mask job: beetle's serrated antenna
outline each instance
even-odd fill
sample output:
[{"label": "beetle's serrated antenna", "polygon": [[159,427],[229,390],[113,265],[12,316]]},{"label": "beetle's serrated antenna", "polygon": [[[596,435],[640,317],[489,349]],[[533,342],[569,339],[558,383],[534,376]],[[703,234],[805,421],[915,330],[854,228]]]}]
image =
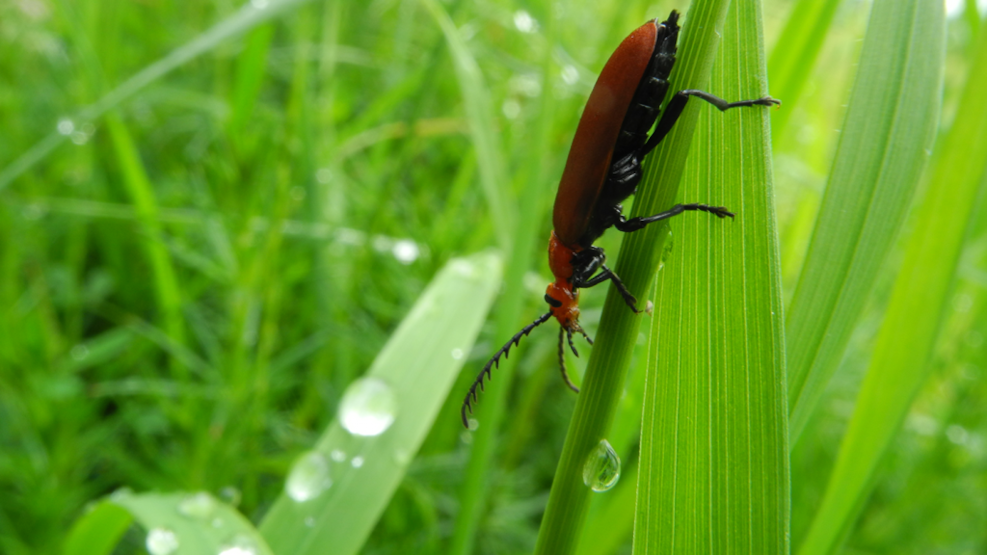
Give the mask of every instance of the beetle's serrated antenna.
[{"label": "beetle's serrated antenna", "polygon": [[467,411],[472,414],[472,406],[477,400],[478,395],[477,390],[478,386],[483,392],[483,383],[484,377],[491,380],[491,369],[495,364],[499,369],[499,359],[502,355],[507,359],[510,348],[517,345],[523,336],[527,335],[536,327],[550,319],[553,313],[549,311],[530,324],[526,326],[516,334],[503,346],[499,349],[487,363],[475,379],[463,403],[461,410],[462,421],[465,427],[469,430],[469,422],[467,416]]},{"label": "beetle's serrated antenna", "polygon": [[[561,373],[563,379],[567,386],[575,392],[579,393],[579,388],[572,383],[568,375],[564,360],[564,336],[568,331],[569,337],[569,343],[575,353],[575,349],[572,346],[571,331],[564,327],[560,328],[558,347],[558,354]],[[575,354],[578,358],[578,353]]]}]

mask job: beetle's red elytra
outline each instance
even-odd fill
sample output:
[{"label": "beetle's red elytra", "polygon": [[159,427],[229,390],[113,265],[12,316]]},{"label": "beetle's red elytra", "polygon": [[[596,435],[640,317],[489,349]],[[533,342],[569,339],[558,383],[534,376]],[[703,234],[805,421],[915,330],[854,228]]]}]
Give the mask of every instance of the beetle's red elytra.
[{"label": "beetle's red elytra", "polygon": [[722,111],[736,107],[780,105],[780,101],[768,96],[753,100],[730,102],[700,90],[682,90],[674,93],[662,112],[661,107],[669,88],[668,78],[675,61],[679,13],[673,10],[665,21],[651,20],[632,32],[618,47],[606,63],[590,95],[573,139],[554,205],[553,226],[548,248],[549,265],[555,280],[547,286],[545,298],[550,310],[518,332],[490,358],[472,384],[461,408],[462,423],[469,429],[468,415],[492,369],[509,350],[536,327],[554,317],[559,323],[558,357],[563,379],[572,390],[579,392],[567,375],[563,357],[566,338],[573,353],[579,356],[571,336],[579,334],[592,341],[579,324],[579,290],[610,280],[630,307],[637,313],[636,300],[605,262],[604,250],[592,244],[611,226],[626,233],[636,231],[651,223],[669,218],[687,211],[703,211],[722,218],[735,216],[725,208],[698,204],[680,204],[652,216],[627,219],[623,216],[621,203],[634,192],[642,176],[642,161],[671,130],[691,97],[699,97]]}]

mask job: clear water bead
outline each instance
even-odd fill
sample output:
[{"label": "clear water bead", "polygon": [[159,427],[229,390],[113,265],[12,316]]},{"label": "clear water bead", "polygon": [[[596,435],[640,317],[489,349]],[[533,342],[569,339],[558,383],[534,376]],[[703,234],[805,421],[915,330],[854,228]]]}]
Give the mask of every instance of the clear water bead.
[{"label": "clear water bead", "polygon": [[241,500],[242,495],[239,489],[233,486],[225,486],[219,490],[219,497],[227,504],[234,507],[238,506]]},{"label": "clear water bead", "polygon": [[600,492],[609,490],[618,482],[620,474],[620,460],[617,454],[608,441],[604,439],[589,453],[583,468],[583,483],[595,491]]},{"label": "clear water bead", "polygon": [[209,518],[214,512],[217,506],[216,500],[207,492],[197,492],[186,496],[180,501],[177,507],[178,512],[184,516],[191,518],[202,519]]},{"label": "clear water bead", "polygon": [[254,541],[249,537],[241,534],[234,537],[232,541],[220,548],[219,555],[255,555],[259,552]]},{"label": "clear water bead", "polygon": [[384,380],[374,377],[366,377],[355,381],[349,386],[344,394],[339,407],[338,416],[343,427],[353,435],[362,436],[377,436],[389,428],[394,421],[397,407],[397,401],[393,390]]},{"label": "clear water bead", "polygon": [[72,134],[75,130],[75,124],[72,120],[67,118],[63,118],[58,121],[57,126],[57,131],[62,135],[68,136]]},{"label": "clear water bead", "polygon": [[173,531],[165,528],[153,528],[148,533],[145,544],[148,552],[152,555],[168,555],[175,552],[179,546],[178,538]]},{"label": "clear water bead", "polygon": [[297,502],[305,502],[318,496],[332,485],[328,462],[322,454],[316,451],[311,451],[302,455],[293,465],[285,484],[286,492],[291,499]]}]

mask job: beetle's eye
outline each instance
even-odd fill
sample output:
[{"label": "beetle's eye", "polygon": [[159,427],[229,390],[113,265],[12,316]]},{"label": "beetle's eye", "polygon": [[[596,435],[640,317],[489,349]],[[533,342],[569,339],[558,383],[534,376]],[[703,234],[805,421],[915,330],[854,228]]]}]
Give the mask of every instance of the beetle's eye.
[{"label": "beetle's eye", "polygon": [[562,302],[554,298],[547,294],[545,294],[545,301],[551,306],[555,308],[558,308],[562,306]]}]

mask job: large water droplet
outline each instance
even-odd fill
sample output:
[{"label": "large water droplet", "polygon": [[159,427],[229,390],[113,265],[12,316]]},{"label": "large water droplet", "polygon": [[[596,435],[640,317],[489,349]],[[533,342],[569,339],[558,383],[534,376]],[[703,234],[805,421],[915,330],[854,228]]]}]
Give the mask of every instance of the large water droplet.
[{"label": "large water droplet", "polygon": [[258,551],[255,543],[250,537],[243,535],[237,535],[230,542],[223,545],[220,549],[219,555],[256,555]]},{"label": "large water droplet", "polygon": [[384,380],[374,377],[366,377],[355,381],[349,386],[344,394],[339,407],[338,416],[343,427],[353,435],[366,436],[375,436],[381,434],[390,427],[395,418],[397,401],[392,389]]},{"label": "large water droplet", "polygon": [[128,498],[133,495],[133,490],[127,486],[123,486],[115,490],[111,493],[109,497],[111,501],[121,501]]},{"label": "large water droplet", "polygon": [[179,545],[178,539],[174,532],[165,528],[153,528],[148,533],[146,540],[146,548],[151,555],[168,555],[174,552],[178,549]]},{"label": "large water droplet", "polygon": [[231,506],[236,507],[239,505],[242,495],[239,489],[233,486],[225,486],[219,490],[219,496],[223,501]]},{"label": "large water droplet", "polygon": [[67,136],[71,135],[75,130],[75,123],[71,119],[63,118],[58,121],[57,125],[57,129],[60,134]]},{"label": "large water droplet", "polygon": [[289,497],[297,502],[303,502],[315,498],[332,485],[332,481],[329,472],[329,464],[325,457],[317,451],[311,451],[302,455],[293,465],[286,482],[285,489]]},{"label": "large water droplet", "polygon": [[216,508],[217,504],[214,498],[208,492],[198,492],[186,496],[180,501],[177,507],[178,512],[184,516],[191,518],[202,519],[208,518],[212,515]]},{"label": "large water droplet", "polygon": [[420,250],[418,246],[415,242],[408,239],[401,239],[394,242],[392,249],[392,254],[400,263],[407,265],[417,260],[420,254]]},{"label": "large water droplet", "polygon": [[586,460],[583,470],[583,480],[585,484],[595,491],[600,492],[609,490],[618,482],[620,474],[620,460],[617,454],[608,441],[604,439],[591,451]]}]

